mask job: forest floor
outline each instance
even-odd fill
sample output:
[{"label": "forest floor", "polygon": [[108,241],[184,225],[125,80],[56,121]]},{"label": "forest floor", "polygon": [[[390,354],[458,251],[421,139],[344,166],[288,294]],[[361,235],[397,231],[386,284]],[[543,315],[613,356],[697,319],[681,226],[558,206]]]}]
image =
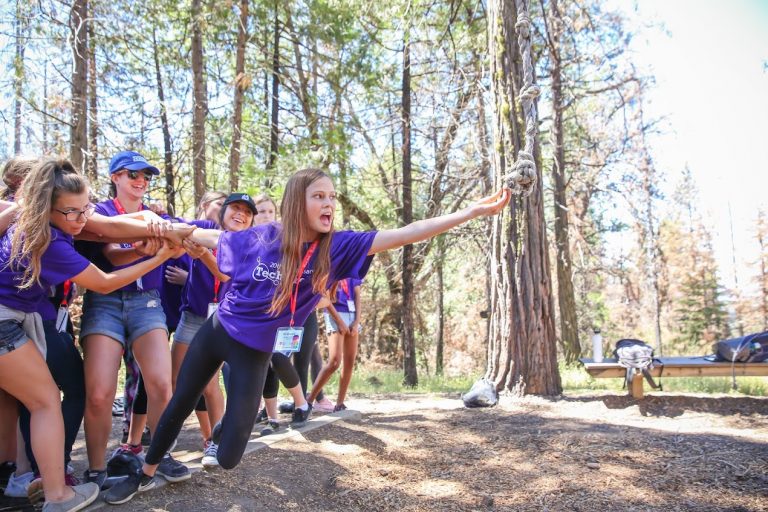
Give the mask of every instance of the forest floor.
[{"label": "forest floor", "polygon": [[[629,397],[606,393],[563,396],[557,399],[527,398],[503,398],[497,408],[465,409],[457,396],[413,395],[352,397],[346,419],[332,422],[318,414],[305,430],[266,437],[263,444],[256,435],[240,465],[232,471],[198,471],[187,482],[167,485],[138,496],[126,505],[110,507],[98,502],[90,508],[114,511],[245,511],[260,510],[321,511],[432,510],[436,511],[545,510],[619,511],[652,510],[718,510],[739,511],[768,510],[768,398],[659,393],[638,401]],[[175,454],[181,460],[199,462],[200,437],[193,421],[182,432]],[[84,469],[84,448],[79,439],[75,456],[77,470]]]}]

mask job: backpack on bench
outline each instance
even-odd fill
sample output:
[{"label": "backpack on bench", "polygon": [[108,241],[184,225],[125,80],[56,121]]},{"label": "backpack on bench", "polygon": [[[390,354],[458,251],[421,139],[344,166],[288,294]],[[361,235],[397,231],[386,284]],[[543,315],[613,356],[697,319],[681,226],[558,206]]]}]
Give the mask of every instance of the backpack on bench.
[{"label": "backpack on bench", "polygon": [[732,376],[732,389],[737,390],[736,374],[736,370],[735,366],[737,362],[744,363],[758,363],[768,360],[768,331],[748,335],[743,337],[719,341],[712,346],[715,353],[714,361],[724,362],[731,362]]},{"label": "backpack on bench", "polygon": [[621,366],[626,368],[626,376],[624,386],[630,389],[633,378],[636,369],[642,372],[643,376],[653,389],[663,390],[661,383],[656,384],[650,372],[655,367],[657,363],[663,367],[660,361],[654,358],[653,348],[648,344],[640,340],[634,339],[622,339],[617,342],[614,354]]}]

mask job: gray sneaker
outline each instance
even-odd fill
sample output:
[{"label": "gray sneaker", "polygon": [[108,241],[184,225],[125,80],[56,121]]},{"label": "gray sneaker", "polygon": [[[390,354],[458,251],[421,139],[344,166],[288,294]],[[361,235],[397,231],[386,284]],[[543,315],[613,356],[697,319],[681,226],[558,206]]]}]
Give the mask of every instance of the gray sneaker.
[{"label": "gray sneaker", "polygon": [[274,433],[279,429],[280,425],[277,421],[272,420],[268,420],[267,424],[264,426],[260,432],[260,436],[265,436],[270,435]]},{"label": "gray sneaker", "polygon": [[308,405],[306,412],[298,407],[294,409],[291,423],[289,425],[291,429],[297,429],[305,426],[311,414],[312,406]]},{"label": "gray sneaker", "polygon": [[157,473],[170,482],[178,482],[186,480],[190,478],[191,474],[186,466],[175,460],[168,452],[165,457],[161,461],[157,468]]},{"label": "gray sneaker", "polygon": [[42,508],[43,512],[76,512],[86,507],[90,504],[98,497],[100,489],[96,483],[90,482],[79,485],[72,488],[75,493],[73,497],[66,501],[62,502],[46,502]]}]

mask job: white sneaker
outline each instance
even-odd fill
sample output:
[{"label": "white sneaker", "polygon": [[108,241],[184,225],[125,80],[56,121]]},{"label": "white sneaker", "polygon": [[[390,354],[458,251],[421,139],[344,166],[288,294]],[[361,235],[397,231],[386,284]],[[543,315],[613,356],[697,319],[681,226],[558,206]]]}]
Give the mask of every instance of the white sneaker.
[{"label": "white sneaker", "polygon": [[30,471],[19,476],[14,472],[10,477],[4,493],[6,497],[21,498],[27,498],[27,490],[30,484],[34,479],[34,473]]},{"label": "white sneaker", "polygon": [[217,454],[218,446],[211,440],[205,441],[204,454],[202,458],[201,463],[203,467],[215,467],[220,465],[217,459]]}]

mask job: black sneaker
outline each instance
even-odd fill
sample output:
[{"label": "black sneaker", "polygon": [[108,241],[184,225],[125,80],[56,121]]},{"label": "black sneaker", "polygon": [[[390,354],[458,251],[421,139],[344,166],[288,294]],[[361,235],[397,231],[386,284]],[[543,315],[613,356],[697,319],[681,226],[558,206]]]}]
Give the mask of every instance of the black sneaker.
[{"label": "black sneaker", "polygon": [[111,487],[105,494],[104,499],[107,503],[116,505],[128,502],[139,492],[144,492],[155,487],[156,483],[155,478],[144,474],[142,470],[130,475],[124,480]]},{"label": "black sneaker", "polygon": [[292,413],[294,410],[294,402],[292,401],[284,401],[279,404],[278,409],[280,413]]},{"label": "black sneaker", "polygon": [[101,490],[103,487],[108,475],[106,469],[102,470],[93,470],[89,469],[84,472],[84,482],[87,483],[92,482],[97,484]]},{"label": "black sneaker", "polygon": [[308,407],[306,411],[299,408],[295,408],[293,412],[292,420],[289,426],[293,429],[297,429],[305,426],[311,414],[312,406],[308,404]]},{"label": "black sneaker", "polygon": [[260,432],[260,436],[265,436],[273,434],[279,429],[280,425],[278,422],[272,420],[268,420],[265,426]]},{"label": "black sneaker", "polygon": [[161,461],[157,468],[157,474],[161,475],[163,478],[170,482],[178,482],[186,480],[190,478],[191,474],[188,468],[183,464],[177,461],[168,452],[165,457]]},{"label": "black sneaker", "polygon": [[151,442],[151,433],[149,429],[149,427],[145,426],[141,438],[141,445],[146,447],[150,446]]},{"label": "black sneaker", "polygon": [[258,413],[256,417],[255,422],[257,424],[266,423],[268,420],[268,415],[266,409],[267,408],[262,408]]},{"label": "black sneaker", "polygon": [[15,462],[11,461],[7,461],[0,464],[0,490],[4,490],[8,483],[10,476],[15,472],[16,468]]}]

